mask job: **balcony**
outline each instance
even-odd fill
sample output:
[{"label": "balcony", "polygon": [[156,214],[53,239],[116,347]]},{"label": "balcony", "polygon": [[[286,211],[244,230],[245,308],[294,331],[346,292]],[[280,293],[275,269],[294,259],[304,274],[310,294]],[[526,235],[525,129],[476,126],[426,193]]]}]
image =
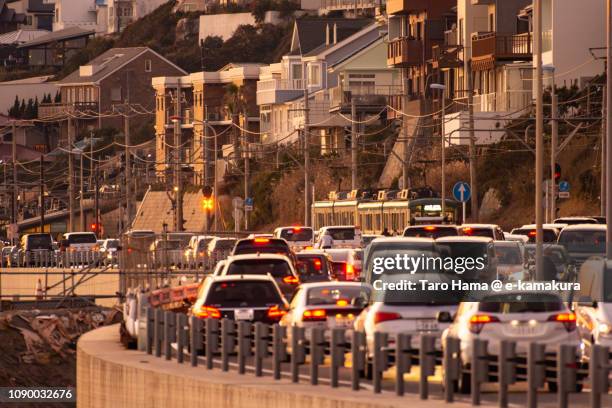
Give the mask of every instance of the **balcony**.
[{"label": "balcony", "polygon": [[459,53],[462,47],[455,45],[434,45],[432,48],[432,67],[435,69],[448,69],[461,67],[463,63],[460,58]]},{"label": "balcony", "polygon": [[421,65],[423,61],[423,42],[420,40],[412,39],[405,37],[395,39],[390,41],[387,46],[387,65],[389,66],[401,68],[402,67],[408,67]]},{"label": "balcony", "polygon": [[[323,0],[321,6],[321,10],[331,11],[342,10],[355,10],[374,9],[379,7],[381,2],[378,0]],[[383,0],[382,3],[384,6],[385,1]]]},{"label": "balcony", "polygon": [[494,32],[488,32],[490,33],[476,34],[472,36],[472,49],[473,69],[478,70],[488,69],[494,65],[496,61],[509,61],[532,60],[532,37],[530,33],[512,35],[498,34]]},{"label": "balcony", "polygon": [[475,112],[514,112],[519,111],[532,104],[532,92],[528,90],[520,90],[514,91],[506,90],[508,91],[475,95],[473,100]]},{"label": "balcony", "polygon": [[305,81],[302,79],[280,79],[276,78],[274,79],[263,80],[257,82],[257,105],[263,105],[281,103],[292,100],[304,94]]},{"label": "balcony", "polygon": [[376,113],[380,112],[382,108],[391,103],[391,98],[402,95],[402,90],[400,85],[373,85],[371,86],[352,87],[344,86],[338,86],[331,89],[331,107],[330,111],[339,111],[343,113],[350,113],[352,100],[354,99],[358,110],[363,113]]},{"label": "balcony", "polygon": [[99,111],[97,102],[81,102],[77,103],[43,103],[38,106],[38,119],[52,119],[65,117],[69,114],[80,113],[84,113],[97,114]]},{"label": "balcony", "polygon": [[429,0],[388,0],[386,8],[388,15],[410,14],[412,12],[423,11],[429,8]]}]

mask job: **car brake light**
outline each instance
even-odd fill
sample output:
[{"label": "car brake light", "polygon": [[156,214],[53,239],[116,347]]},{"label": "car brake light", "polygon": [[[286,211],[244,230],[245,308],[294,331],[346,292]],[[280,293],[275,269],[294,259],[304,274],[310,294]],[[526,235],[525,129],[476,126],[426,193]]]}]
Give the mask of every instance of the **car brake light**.
[{"label": "car brake light", "polygon": [[471,235],[473,233],[473,229],[470,227],[466,227],[462,229],[463,233],[467,235]]},{"label": "car brake light", "polygon": [[533,237],[535,237],[537,233],[535,230],[534,231],[530,231],[528,234],[528,236]]},{"label": "car brake light", "polygon": [[402,316],[398,313],[386,312],[376,312],[374,318],[374,323],[376,324],[388,321],[396,320],[400,320]]},{"label": "car brake light", "polygon": [[283,282],[289,284],[299,284],[299,279],[293,276],[287,276],[283,278]]},{"label": "car brake light", "polygon": [[317,259],[313,259],[315,260],[313,261],[315,270],[320,271],[322,266],[322,264],[321,260]]},{"label": "car brake light", "polygon": [[295,232],[300,232],[302,228],[300,227],[294,227],[293,230]]},{"label": "car brake light", "polygon": [[275,320],[280,320],[287,312],[279,307],[278,305],[274,305],[268,309],[267,314],[268,318]]},{"label": "car brake light", "polygon": [[563,323],[563,324],[568,332],[574,331],[576,328],[576,315],[570,312],[568,313],[561,313],[554,315],[550,316],[548,320]]},{"label": "car brake light", "polygon": [[316,309],[312,310],[308,310],[304,311],[302,318],[303,321],[325,321],[327,318],[327,314],[326,310],[322,309]]},{"label": "car brake light", "polygon": [[313,248],[313,246],[307,246],[303,249],[308,250],[312,250]]},{"label": "car brake light", "polygon": [[473,315],[470,319],[469,323],[469,327],[470,331],[478,335],[482,330],[485,324],[499,322],[499,320],[497,317],[488,315]]},{"label": "car brake light", "polygon": [[254,241],[254,243],[259,244],[266,244],[270,242],[271,241],[267,238],[255,238]]},{"label": "car brake light", "polygon": [[427,231],[435,231],[437,228],[433,226],[427,226],[423,228]]},{"label": "car brake light", "polygon": [[354,280],[355,276],[355,270],[353,265],[348,263],[346,264],[345,265],[345,278],[347,281],[351,281]]},{"label": "car brake light", "polygon": [[219,310],[220,309],[215,308],[215,307],[203,305],[198,309],[194,308],[193,313],[196,317],[201,318],[210,318],[217,319],[221,318],[221,314]]},{"label": "car brake light", "polygon": [[336,305],[341,307],[345,307],[348,306],[349,302],[345,299],[339,299],[336,301]]}]

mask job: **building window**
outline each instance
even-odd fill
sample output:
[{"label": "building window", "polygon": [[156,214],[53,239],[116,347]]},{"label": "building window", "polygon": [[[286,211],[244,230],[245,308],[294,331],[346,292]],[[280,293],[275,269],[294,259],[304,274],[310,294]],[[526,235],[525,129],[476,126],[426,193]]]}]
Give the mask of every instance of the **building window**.
[{"label": "building window", "polygon": [[116,87],[111,88],[111,100],[114,101],[119,101],[123,100],[121,98],[122,91],[120,86],[116,86]]},{"label": "building window", "polygon": [[316,86],[320,85],[321,77],[320,79],[321,74],[321,70],[320,72],[321,67],[318,65],[309,65],[308,68],[309,72],[308,73],[308,85],[312,86]]},{"label": "building window", "polygon": [[150,59],[146,59],[148,60],[145,60],[145,72],[151,72],[152,70],[152,61]]}]

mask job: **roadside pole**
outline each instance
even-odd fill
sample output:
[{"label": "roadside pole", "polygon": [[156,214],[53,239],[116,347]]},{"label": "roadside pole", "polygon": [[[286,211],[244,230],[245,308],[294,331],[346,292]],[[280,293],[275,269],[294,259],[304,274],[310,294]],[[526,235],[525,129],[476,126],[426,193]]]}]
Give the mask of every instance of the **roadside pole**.
[{"label": "roadside pole", "polygon": [[543,166],[544,162],[543,139],[543,105],[542,70],[542,0],[534,0],[534,55],[536,68],[535,71],[535,81],[536,139],[535,188],[535,208],[536,230],[536,277],[541,279],[543,267],[543,218],[544,213],[543,202]]},{"label": "roadside pole", "polygon": [[[607,58],[606,71],[607,76],[606,95],[606,104],[607,108],[606,115],[606,160],[612,157],[612,70],[612,0],[607,0],[607,47],[606,54]],[[606,192],[606,218],[607,222],[606,241],[606,257],[608,260],[612,259],[612,189],[607,185]],[[612,165],[608,164],[606,167],[606,180],[609,182],[612,178]]]},{"label": "roadside pole", "polygon": [[39,190],[40,198],[40,223],[41,233],[44,233],[45,217],[45,207],[44,184],[44,157],[42,154],[40,157],[40,192]]},{"label": "roadside pole", "polygon": [[355,99],[353,94],[351,92],[351,189],[354,190],[358,188],[357,183],[357,125],[358,125],[357,121],[356,104]]},{"label": "roadside pole", "polygon": [[310,168],[309,135],[309,95],[307,87],[304,91],[304,121],[303,132],[304,154],[304,172],[305,176],[304,185],[304,196],[305,200],[304,215],[304,226],[310,226],[310,215],[311,211],[310,204]]}]

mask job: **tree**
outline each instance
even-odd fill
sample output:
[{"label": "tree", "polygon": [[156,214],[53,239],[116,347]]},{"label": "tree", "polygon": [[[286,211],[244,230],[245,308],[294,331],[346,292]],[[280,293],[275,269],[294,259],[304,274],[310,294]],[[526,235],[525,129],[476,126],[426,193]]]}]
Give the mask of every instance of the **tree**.
[{"label": "tree", "polygon": [[30,98],[29,97],[23,118],[28,119],[33,119],[35,114],[35,112],[34,101]]},{"label": "tree", "polygon": [[9,109],[8,113],[10,117],[15,118],[19,118],[20,108],[20,102],[18,97],[16,94],[15,99],[13,106]]},{"label": "tree", "polygon": [[61,94],[59,90],[56,93],[54,100],[55,103],[61,103]]},{"label": "tree", "polygon": [[18,118],[24,118],[27,109],[26,104],[24,99],[22,99],[19,110],[19,114]]}]

